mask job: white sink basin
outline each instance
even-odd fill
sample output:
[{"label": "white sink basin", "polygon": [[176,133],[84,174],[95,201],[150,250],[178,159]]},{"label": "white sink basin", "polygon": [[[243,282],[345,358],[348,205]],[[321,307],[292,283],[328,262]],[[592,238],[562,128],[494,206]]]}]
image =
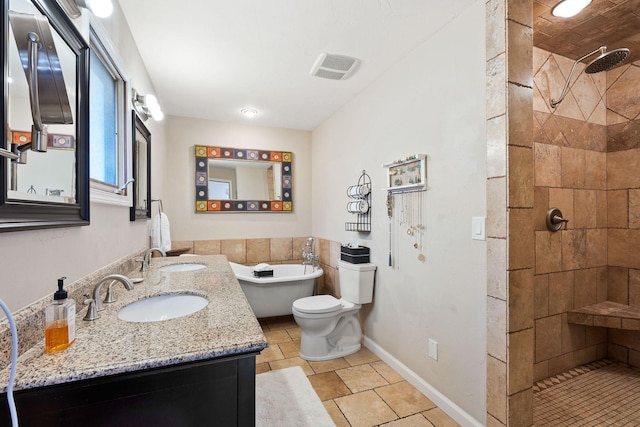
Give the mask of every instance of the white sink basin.
[{"label": "white sink basin", "polygon": [[206,265],[197,263],[185,263],[183,264],[174,264],[161,267],[157,270],[164,272],[180,272],[193,271],[203,269],[207,267]]},{"label": "white sink basin", "polygon": [[160,295],[147,298],[130,304],[122,308],[118,313],[118,318],[125,321],[134,322],[151,322],[168,320],[188,315],[196,312],[202,309],[208,305],[208,300],[200,296],[189,294],[170,294],[166,295]]}]

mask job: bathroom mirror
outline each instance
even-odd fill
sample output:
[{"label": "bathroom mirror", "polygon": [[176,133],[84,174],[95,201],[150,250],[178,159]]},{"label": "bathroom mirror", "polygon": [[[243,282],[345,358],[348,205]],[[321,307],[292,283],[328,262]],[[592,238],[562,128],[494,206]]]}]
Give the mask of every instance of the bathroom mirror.
[{"label": "bathroom mirror", "polygon": [[0,231],[8,231],[40,228],[85,225],[89,223],[88,136],[88,46],[73,24],[54,0],[3,0],[2,21],[3,40],[2,59],[4,66],[4,91],[3,114],[6,136],[1,146],[0,171]]},{"label": "bathroom mirror", "polygon": [[133,177],[135,180],[133,183],[133,205],[130,212],[130,220],[145,219],[151,218],[151,135],[141,119],[133,110],[132,114],[133,132],[132,130],[133,139],[132,155],[133,167]]},{"label": "bathroom mirror", "polygon": [[254,149],[196,146],[195,151],[196,174],[195,178],[196,190],[196,213],[217,212],[289,212],[293,211],[292,188],[292,152],[258,150]]}]

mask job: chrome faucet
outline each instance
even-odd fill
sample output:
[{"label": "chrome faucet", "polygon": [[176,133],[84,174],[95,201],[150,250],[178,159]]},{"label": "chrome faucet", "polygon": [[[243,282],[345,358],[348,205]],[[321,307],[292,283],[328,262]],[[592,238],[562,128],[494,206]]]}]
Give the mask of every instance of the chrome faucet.
[{"label": "chrome faucet", "polygon": [[305,266],[310,265],[314,268],[319,266],[319,255],[315,255],[315,242],[313,237],[309,237],[306,242],[302,252],[303,260],[302,264]]},{"label": "chrome faucet", "polygon": [[155,251],[159,252],[163,256],[161,257],[166,257],[166,255],[165,251],[158,247],[152,247],[146,251],[142,261],[141,270],[139,271],[146,271],[146,269],[152,265],[151,263],[152,253]]}]

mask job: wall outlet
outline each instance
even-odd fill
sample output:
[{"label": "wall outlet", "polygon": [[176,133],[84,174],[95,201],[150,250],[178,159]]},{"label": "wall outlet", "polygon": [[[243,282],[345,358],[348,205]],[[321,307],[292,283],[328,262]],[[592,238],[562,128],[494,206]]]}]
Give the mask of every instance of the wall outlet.
[{"label": "wall outlet", "polygon": [[428,341],[428,356],[434,360],[438,361],[438,342],[430,338]]}]

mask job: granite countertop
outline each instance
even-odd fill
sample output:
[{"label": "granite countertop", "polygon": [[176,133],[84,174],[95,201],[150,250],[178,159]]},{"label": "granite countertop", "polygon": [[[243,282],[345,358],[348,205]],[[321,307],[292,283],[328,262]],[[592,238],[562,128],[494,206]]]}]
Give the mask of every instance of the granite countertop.
[{"label": "granite countertop", "polygon": [[[76,340],[68,349],[54,353],[44,353],[44,340],[20,356],[18,360],[14,390],[26,389],[159,367],[244,353],[262,351],[267,345],[266,339],[225,257],[221,255],[187,257],[153,258],[151,267],[144,273],[136,271],[129,274],[129,278],[143,277],[143,282],[134,285],[134,291],[128,291],[117,281],[113,286],[116,302],[106,305],[99,319],[90,322],[82,320],[87,309],[77,300]],[[126,305],[146,297],[177,292],[184,292],[204,296],[210,303],[202,310],[187,316],[159,322],[136,323],[119,320],[116,313]],[[207,268],[193,271],[175,272],[162,272],[157,269],[168,264],[200,263],[206,264]],[[5,393],[9,375],[9,368],[0,371],[0,391]],[[108,283],[104,283],[102,293],[103,299]]]}]

